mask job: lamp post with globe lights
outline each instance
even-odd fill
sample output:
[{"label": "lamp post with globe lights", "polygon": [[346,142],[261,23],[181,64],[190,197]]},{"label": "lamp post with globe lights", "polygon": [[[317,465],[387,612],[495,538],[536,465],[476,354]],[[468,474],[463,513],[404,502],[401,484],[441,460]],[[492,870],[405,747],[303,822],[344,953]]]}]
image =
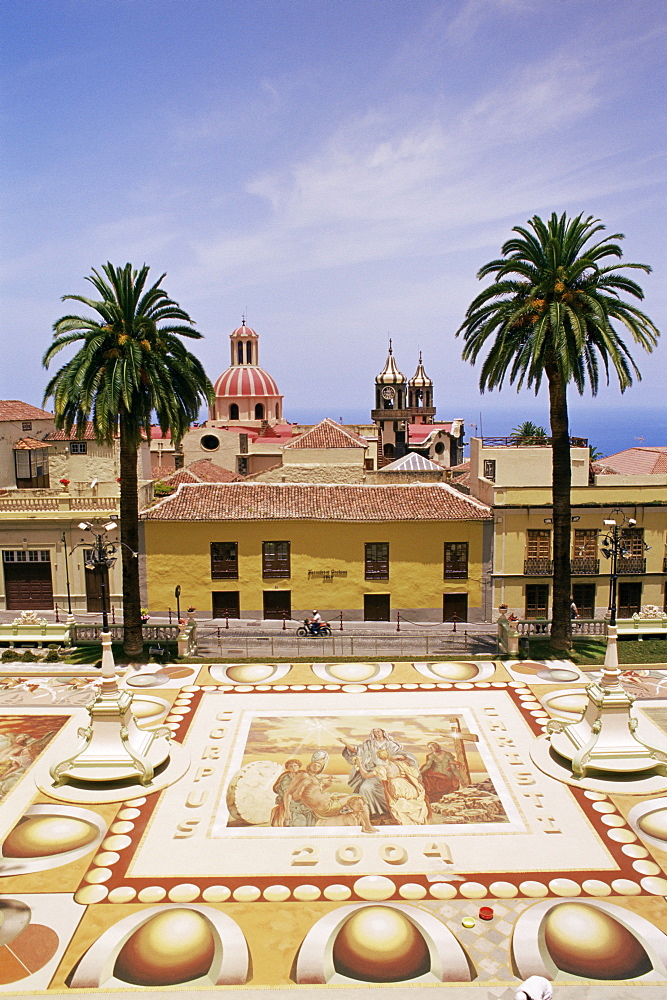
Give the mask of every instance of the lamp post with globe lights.
[{"label": "lamp post with globe lights", "polygon": [[[626,531],[635,527],[637,522],[635,518],[629,517],[621,510],[615,509],[610,512],[610,516],[603,521],[606,531],[599,546],[603,556],[610,561],[609,618],[609,622],[607,630],[607,646],[605,654],[605,673],[614,671],[618,674],[617,624],[618,559],[630,559],[633,553],[627,545]],[[650,548],[644,543],[644,549]]]}]

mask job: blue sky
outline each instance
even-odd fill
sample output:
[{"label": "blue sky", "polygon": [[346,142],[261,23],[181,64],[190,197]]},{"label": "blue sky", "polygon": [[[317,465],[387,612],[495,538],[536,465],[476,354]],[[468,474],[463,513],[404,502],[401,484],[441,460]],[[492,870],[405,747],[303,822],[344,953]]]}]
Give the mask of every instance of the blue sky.
[{"label": "blue sky", "polygon": [[[40,403],[47,376],[39,363],[65,293],[87,293],[84,275],[103,262],[149,264],[156,276],[167,271],[166,289],[189,311],[206,339],[192,344],[213,380],[228,364],[228,336],[244,314],[260,336],[260,360],[284,392],[286,417],[368,419],[374,375],[383,367],[389,335],[401,370],[413,374],[419,349],[435,385],[439,418],[483,419],[485,433],[505,433],[526,416],[547,422],[547,402],[508,390],[479,397],[476,370],[460,360],[461,344],[453,335],[478,288],[476,270],[496,254],[514,225],[554,210],[598,215],[612,232],[625,232],[625,257],[653,265],[654,273],[642,279],[646,312],[665,329],[664,123],[666,3],[660,0],[247,0],[7,0],[0,8],[4,48],[2,74],[2,276],[0,310],[5,348],[0,371],[0,396]],[[665,343],[650,358],[636,354],[644,379],[621,402],[626,417],[664,405]],[[575,405],[573,433],[590,434],[588,423],[620,399],[616,389],[602,389],[598,398]],[[646,443],[667,443],[664,431],[646,430]]]}]

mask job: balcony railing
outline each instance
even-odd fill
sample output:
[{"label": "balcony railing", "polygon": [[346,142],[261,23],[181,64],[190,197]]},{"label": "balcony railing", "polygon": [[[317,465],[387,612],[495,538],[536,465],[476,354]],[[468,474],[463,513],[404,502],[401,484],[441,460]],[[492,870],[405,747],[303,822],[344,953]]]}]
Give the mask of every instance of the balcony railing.
[{"label": "balcony railing", "polygon": [[553,573],[553,560],[546,558],[540,557],[538,558],[527,558],[524,562],[524,576],[551,576]]},{"label": "balcony railing", "polygon": [[[521,439],[513,437],[489,437],[483,436],[482,441],[483,447],[551,447],[552,441],[551,437],[534,437]],[[588,439],[576,437],[570,437],[570,443],[571,447],[588,447]]]},{"label": "balcony railing", "polygon": [[571,571],[572,575],[597,575],[599,572],[599,559],[588,557],[573,557],[571,561]]},{"label": "balcony railing", "polygon": [[645,557],[637,556],[631,556],[627,558],[619,558],[617,561],[617,571],[618,575],[629,575],[644,574],[646,571],[646,561]]}]

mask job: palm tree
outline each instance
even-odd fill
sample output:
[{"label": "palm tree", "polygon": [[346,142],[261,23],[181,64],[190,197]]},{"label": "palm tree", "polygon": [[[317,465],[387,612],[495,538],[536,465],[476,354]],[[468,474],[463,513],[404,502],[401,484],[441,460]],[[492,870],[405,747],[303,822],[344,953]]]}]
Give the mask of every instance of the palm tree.
[{"label": "palm tree", "polygon": [[542,443],[546,443],[547,435],[545,428],[541,426],[536,425],[531,421],[525,421],[511,431],[511,442],[518,444],[531,444],[535,442]]},{"label": "palm tree", "polygon": [[150,436],[151,419],[154,412],[164,435],[168,430],[177,444],[198,414],[201,403],[212,400],[213,388],[200,363],[182,344],[180,337],[201,338],[188,314],[160,287],[165,275],[147,288],[148,265],[136,271],[129,263],[120,268],[108,263],[85,278],[95,287],[100,299],[92,299],[79,295],[66,295],[62,298],[83,303],[97,315],[91,316],[65,315],[54,323],[54,340],[42,359],[47,369],[54,356],[71,343],[83,342],[75,356],[58,370],[45,389],[44,403],[53,396],[56,426],[70,432],[75,425],[80,436],[91,419],[97,442],[111,444],[116,436],[120,438],[120,520],[123,584],[124,645],[127,655],[137,655],[143,648],[138,560],[132,555],[139,549],[137,452],[142,439]]},{"label": "palm tree", "polygon": [[650,273],[650,267],[642,264],[616,264],[613,260],[622,258],[621,233],[599,241],[596,235],[606,228],[594,217],[552,215],[547,222],[535,215],[525,227],[513,227],[515,235],[502,246],[502,257],[485,264],[478,273],[478,279],[493,276],[493,283],[474,299],[458,332],[466,340],[462,357],[474,363],[488,342],[489,349],[481,367],[480,390],[501,388],[506,377],[520,389],[524,384],[538,391],[544,376],[548,382],[552,447],[552,480],[554,536],[554,560],[551,645],[561,651],[571,646],[570,599],[571,472],[567,388],[571,381],[582,395],[587,383],[593,396],[598,392],[600,362],[609,383],[610,368],[616,374],[622,392],[641,376],[617,327],[619,323],[638,345],[650,353],[660,333],[645,314],[622,298],[622,294],[643,300],[643,289],[621,271],[630,267]]}]

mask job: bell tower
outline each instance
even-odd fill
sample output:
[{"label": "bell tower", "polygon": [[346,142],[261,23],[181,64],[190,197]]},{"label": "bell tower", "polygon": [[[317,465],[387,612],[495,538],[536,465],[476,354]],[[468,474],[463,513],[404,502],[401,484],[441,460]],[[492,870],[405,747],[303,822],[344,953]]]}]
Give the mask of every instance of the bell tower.
[{"label": "bell tower", "polygon": [[433,405],[433,383],[424,370],[421,351],[416,372],[408,382],[408,407],[411,412],[410,419],[411,424],[433,424],[436,409]]},{"label": "bell tower", "polygon": [[387,359],[383,370],[375,377],[375,407],[371,412],[371,418],[378,427],[378,441],[377,464],[378,468],[406,454],[407,448],[407,422],[410,416],[407,406],[407,385],[405,376],[398,368],[393,355],[392,342],[390,338]]}]

